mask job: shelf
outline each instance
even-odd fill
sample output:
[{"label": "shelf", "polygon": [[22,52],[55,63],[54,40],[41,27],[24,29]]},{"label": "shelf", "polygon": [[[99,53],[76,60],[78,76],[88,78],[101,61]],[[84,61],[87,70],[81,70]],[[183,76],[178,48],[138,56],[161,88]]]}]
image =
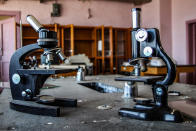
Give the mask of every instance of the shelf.
[{"label": "shelf", "polygon": [[[74,41],[96,41],[93,39],[74,39]],[[63,39],[66,41],[70,41],[70,39]]]},{"label": "shelf", "polygon": [[73,39],[76,41],[96,41],[93,39]]},{"label": "shelf", "polygon": [[117,43],[120,42],[126,42],[126,40],[118,40]]},{"label": "shelf", "polygon": [[105,58],[109,59],[110,58],[112,57],[110,56],[105,56]]},{"label": "shelf", "polygon": [[64,39],[64,41],[70,41],[70,39]]},{"label": "shelf", "polygon": [[30,40],[28,39],[38,39],[38,37],[23,37],[24,41],[26,39]]},{"label": "shelf", "polygon": [[98,56],[97,55],[96,59],[102,59],[104,57]]},{"label": "shelf", "polygon": [[117,58],[125,58],[125,56],[114,56]]},{"label": "shelf", "polygon": [[94,59],[96,58],[92,56],[88,56],[88,58],[93,59]]}]

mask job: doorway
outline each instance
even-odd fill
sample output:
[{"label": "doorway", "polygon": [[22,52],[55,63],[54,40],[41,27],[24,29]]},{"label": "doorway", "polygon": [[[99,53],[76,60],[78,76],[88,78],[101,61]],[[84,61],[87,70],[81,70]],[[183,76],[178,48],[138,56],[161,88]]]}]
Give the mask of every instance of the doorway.
[{"label": "doorway", "polygon": [[9,65],[12,54],[14,53],[17,48],[20,48],[20,29],[19,25],[20,17],[20,12],[16,11],[0,11],[0,81],[6,82],[9,81]]},{"label": "doorway", "polygon": [[15,19],[16,27],[16,47],[17,49],[21,47],[21,43],[20,32],[20,27],[21,13],[20,11],[4,11],[0,10],[0,17],[13,17]]},{"label": "doorway", "polygon": [[[196,18],[195,20],[187,21],[186,24],[187,36],[186,34],[187,40],[187,64],[192,65],[196,65]],[[188,84],[192,84],[196,85],[196,70],[195,72],[187,74],[187,82]]]}]

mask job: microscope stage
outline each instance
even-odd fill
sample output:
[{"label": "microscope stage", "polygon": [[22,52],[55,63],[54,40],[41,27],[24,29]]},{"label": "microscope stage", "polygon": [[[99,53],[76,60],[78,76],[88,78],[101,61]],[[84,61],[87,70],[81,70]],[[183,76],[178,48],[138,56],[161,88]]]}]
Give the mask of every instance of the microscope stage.
[{"label": "microscope stage", "polygon": [[50,75],[54,74],[67,73],[72,72],[77,70],[75,69],[53,69],[55,68],[47,69],[38,68],[34,69],[19,69],[16,71],[20,74],[50,74],[48,75],[52,74]]},{"label": "microscope stage", "polygon": [[115,80],[118,81],[123,81],[138,82],[151,83],[155,83],[155,82],[163,79],[165,77],[163,76],[130,76],[126,77],[116,77]]}]

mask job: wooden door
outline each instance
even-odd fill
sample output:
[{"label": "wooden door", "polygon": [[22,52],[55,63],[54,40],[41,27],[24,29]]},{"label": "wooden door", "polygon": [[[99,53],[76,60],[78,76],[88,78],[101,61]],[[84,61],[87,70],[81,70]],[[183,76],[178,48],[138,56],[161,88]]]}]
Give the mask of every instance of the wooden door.
[{"label": "wooden door", "polygon": [[12,55],[16,49],[16,27],[15,20],[14,18],[10,18],[5,20],[0,21],[0,80],[3,81],[9,81],[9,63]]}]

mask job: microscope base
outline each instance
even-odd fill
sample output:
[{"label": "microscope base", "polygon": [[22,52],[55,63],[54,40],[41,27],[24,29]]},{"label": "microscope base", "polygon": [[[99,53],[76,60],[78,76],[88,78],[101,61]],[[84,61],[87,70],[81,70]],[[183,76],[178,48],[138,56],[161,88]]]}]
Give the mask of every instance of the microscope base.
[{"label": "microscope base", "polygon": [[155,107],[151,109],[141,109],[131,108],[133,109],[129,108],[121,108],[119,111],[119,115],[124,116],[122,117],[127,117],[135,119],[150,121],[162,121],[173,122],[180,123],[178,122],[183,122],[183,118],[182,114],[178,111],[175,111],[168,107]]},{"label": "microscope base", "polygon": [[77,100],[73,99],[58,99],[54,102],[50,103],[40,103],[42,104],[37,103],[34,101],[15,100],[12,100],[10,103],[10,108],[17,111],[31,114],[40,115],[48,116],[59,117],[60,115],[60,106],[67,107],[77,107]]}]

